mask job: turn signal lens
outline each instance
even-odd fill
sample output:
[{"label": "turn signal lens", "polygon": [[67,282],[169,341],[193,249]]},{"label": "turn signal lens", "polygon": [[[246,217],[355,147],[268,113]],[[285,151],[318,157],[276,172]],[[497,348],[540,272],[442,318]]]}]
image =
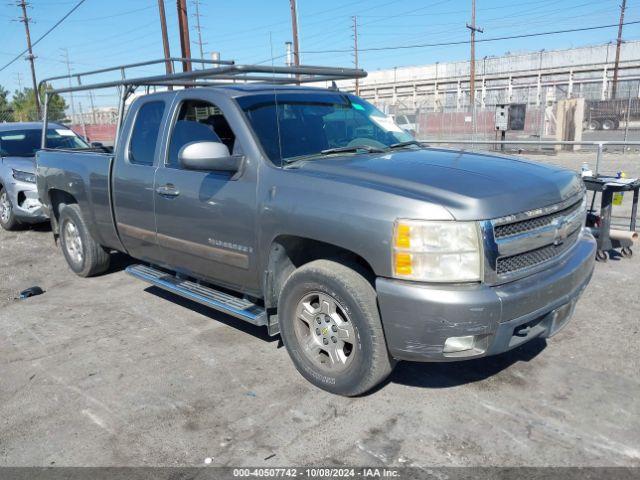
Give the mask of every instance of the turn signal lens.
[{"label": "turn signal lens", "polygon": [[412,275],[412,261],[411,254],[405,253],[395,253],[395,270],[398,274],[408,276]]}]

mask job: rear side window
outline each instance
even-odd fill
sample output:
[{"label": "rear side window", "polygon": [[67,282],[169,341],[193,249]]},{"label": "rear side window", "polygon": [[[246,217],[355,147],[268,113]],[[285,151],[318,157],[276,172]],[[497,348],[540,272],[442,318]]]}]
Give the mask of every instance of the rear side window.
[{"label": "rear side window", "polygon": [[156,146],[158,140],[161,123],[165,107],[165,103],[161,101],[152,101],[144,104],[139,110],[136,117],[129,147],[129,162],[134,164],[147,165],[153,165]]}]

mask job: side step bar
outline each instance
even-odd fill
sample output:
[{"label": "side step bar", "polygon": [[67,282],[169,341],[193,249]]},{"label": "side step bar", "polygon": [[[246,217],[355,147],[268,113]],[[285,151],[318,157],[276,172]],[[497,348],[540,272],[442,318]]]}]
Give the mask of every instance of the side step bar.
[{"label": "side step bar", "polygon": [[267,325],[267,314],[264,308],[246,299],[236,297],[227,293],[187,280],[182,279],[157,269],[143,265],[133,265],[126,268],[126,273],[160,288],[248,322],[258,326]]}]

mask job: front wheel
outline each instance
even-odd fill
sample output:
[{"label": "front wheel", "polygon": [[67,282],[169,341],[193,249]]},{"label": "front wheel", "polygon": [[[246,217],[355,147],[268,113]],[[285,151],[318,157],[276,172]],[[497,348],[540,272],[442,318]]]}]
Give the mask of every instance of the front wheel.
[{"label": "front wheel", "polygon": [[76,274],[82,277],[89,277],[102,273],[108,269],[110,261],[110,256],[108,252],[92,238],[84,220],[80,209],[77,204],[61,205],[59,223],[61,248],[69,266]]},{"label": "front wheel", "polygon": [[15,230],[20,224],[18,220],[16,219],[12,204],[8,192],[4,188],[0,188],[0,226],[4,229],[8,231]]},{"label": "front wheel", "polygon": [[286,282],[280,296],[278,312],[282,339],[295,366],[308,381],[329,392],[347,396],[360,395],[382,382],[391,372],[395,362],[389,355],[377,306],[375,290],[369,281],[354,269],[336,261],[318,260],[304,265],[295,271]]}]

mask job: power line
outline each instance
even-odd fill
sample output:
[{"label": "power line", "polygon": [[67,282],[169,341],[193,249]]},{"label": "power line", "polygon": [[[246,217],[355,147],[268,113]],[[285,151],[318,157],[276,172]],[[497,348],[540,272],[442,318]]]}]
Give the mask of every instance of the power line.
[{"label": "power line", "polygon": [[[81,0],[70,10],[58,21],[48,30],[35,41],[32,43],[32,47],[36,45],[52,32],[55,29],[65,20],[87,0]],[[27,48],[19,54],[11,61],[0,68],[0,72],[4,70],[16,61],[22,56],[30,50]]]},{"label": "power line", "polygon": [[[597,30],[614,27],[618,27],[618,24],[612,24],[588,27],[560,30],[533,33],[508,36],[495,37],[479,39],[475,40],[476,43],[481,43],[514,39],[526,38],[576,32]],[[404,45],[381,47],[360,48],[359,51],[375,51],[396,50],[420,48],[461,45],[469,44],[471,40],[461,40],[459,41],[454,41],[435,43]],[[309,51],[301,52],[306,54],[327,53],[348,53],[352,51],[351,49],[336,49],[334,50],[325,50]],[[627,25],[640,24],[640,20],[636,21],[626,22],[622,24]]]}]

